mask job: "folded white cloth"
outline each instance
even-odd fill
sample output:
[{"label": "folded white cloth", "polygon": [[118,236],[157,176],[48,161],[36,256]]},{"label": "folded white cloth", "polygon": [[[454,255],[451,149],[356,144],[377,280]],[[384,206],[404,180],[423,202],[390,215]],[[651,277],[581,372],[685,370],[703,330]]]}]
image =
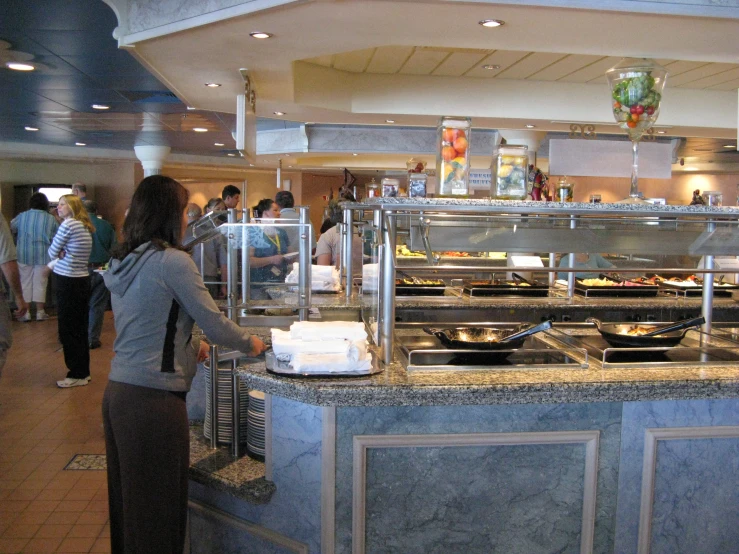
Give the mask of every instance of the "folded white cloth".
[{"label": "folded white cloth", "polygon": [[[340,276],[338,270],[333,266],[311,265],[311,290],[322,291],[336,291],[340,290]],[[290,284],[298,284],[299,280],[299,263],[296,262],[288,275],[286,276],[285,283]]]},{"label": "folded white cloth", "polygon": [[346,322],[342,321],[328,322],[303,322],[296,322],[291,325],[290,332],[293,339],[300,339],[308,341],[326,340],[339,338],[354,341],[366,341],[367,335],[363,322]]},{"label": "folded white cloth", "polygon": [[351,361],[341,354],[311,354],[299,353],[294,355],[290,363],[290,367],[297,371],[301,371],[307,373],[363,373],[368,371],[371,367],[372,359],[371,354],[367,353],[364,357],[357,361]]},{"label": "folded white cloth", "polygon": [[378,283],[379,281],[379,264],[366,264],[362,266],[362,286],[363,290],[376,291],[379,289]]},{"label": "folded white cloth", "polygon": [[367,353],[367,345],[366,340],[360,340],[352,341],[344,339],[310,340],[293,339],[290,332],[277,329],[272,329],[272,348],[276,356],[282,359],[292,359],[293,356],[299,353],[330,354],[337,354],[343,356],[344,359],[354,362],[364,358]]}]

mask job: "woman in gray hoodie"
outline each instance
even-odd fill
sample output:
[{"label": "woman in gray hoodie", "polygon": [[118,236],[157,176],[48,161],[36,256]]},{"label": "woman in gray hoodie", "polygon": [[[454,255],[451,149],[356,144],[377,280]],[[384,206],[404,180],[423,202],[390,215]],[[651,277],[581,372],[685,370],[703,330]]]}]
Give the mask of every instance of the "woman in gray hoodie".
[{"label": "woman in gray hoodie", "polygon": [[186,226],[187,191],[175,180],[162,176],[149,176],[138,185],[123,227],[123,241],[114,255],[104,279],[110,291],[117,335],[108,383],[103,400],[103,418],[106,442],[112,553],[182,553],[184,545],[187,511],[189,455],[189,426],[185,402],[198,361],[206,357],[208,345],[192,341],[191,332],[195,322],[216,343],[258,356],[265,348],[264,343],[222,315],[206,288],[191,257],[179,248]]}]

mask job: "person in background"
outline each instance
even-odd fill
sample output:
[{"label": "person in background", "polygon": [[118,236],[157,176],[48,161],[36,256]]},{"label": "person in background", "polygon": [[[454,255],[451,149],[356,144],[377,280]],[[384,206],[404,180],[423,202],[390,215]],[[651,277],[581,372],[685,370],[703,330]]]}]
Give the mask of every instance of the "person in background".
[{"label": "person in background", "polygon": [[216,343],[256,356],[265,350],[264,343],[224,316],[208,293],[191,257],[179,248],[185,231],[188,191],[170,177],[156,175],[144,178],[134,193],[129,214],[123,226],[123,243],[116,249],[104,279],[111,293],[117,335],[108,383],[104,394],[102,410],[106,446],[111,550],[115,553],[182,553],[185,544],[188,499],[189,445],[190,430],[186,407],[186,396],[195,373],[197,361],[207,358],[208,344],[193,339],[191,333],[195,323]]},{"label": "person in background", "polygon": [[[615,266],[606,260],[599,254],[594,254],[576,253],[574,269],[613,269]],[[584,271],[575,273],[577,278],[582,279],[598,278],[600,271]],[[565,254],[561,258],[558,267],[568,267],[569,261],[569,256]],[[568,273],[561,272],[557,274],[557,278],[563,280],[567,280]]]},{"label": "person in background", "polygon": [[[4,217],[0,216],[0,269],[5,277],[15,297],[16,308],[15,315],[19,320],[26,314],[28,308],[23,296],[16,253],[16,248],[13,242],[12,234]],[[11,316],[7,298],[2,282],[0,280],[0,377],[7,358],[7,352],[12,345]]]},{"label": "person in background", "polygon": [[[50,245],[59,225],[55,217],[49,213],[49,200],[43,193],[34,193],[31,197],[29,203],[29,210],[21,213],[11,221],[10,228],[17,236],[18,265],[23,291],[23,300],[27,303],[35,303],[36,307],[35,319],[39,321],[50,318],[45,311],[45,305],[49,271],[47,264],[51,261],[48,252]],[[26,322],[31,321],[31,311],[27,311],[19,320]]]},{"label": "person in background", "polygon": [[83,203],[86,199],[86,192],[87,190],[86,185],[80,182],[77,182],[72,185],[72,194],[78,197]]},{"label": "person in background", "polygon": [[[226,276],[226,258],[225,239],[221,234],[202,243],[193,246],[191,252],[193,260],[205,283],[206,287],[214,298],[218,298],[220,293],[225,296],[225,286],[217,283],[222,280],[219,274],[219,268],[222,275]],[[194,238],[195,223],[202,217],[202,211],[197,204],[189,203],[186,212],[188,223],[184,239],[185,245]],[[222,200],[217,198],[217,205],[222,206]],[[205,211],[213,211],[208,209],[208,204]]]},{"label": "person in background", "polygon": [[[337,224],[343,220],[343,211],[339,202],[330,212],[330,219],[334,225],[321,234],[316,249],[317,265],[333,265],[338,268],[339,266],[339,256],[341,249],[341,235]],[[363,245],[360,236],[355,232],[352,239],[352,255],[353,275],[362,275],[363,253]],[[345,193],[344,201],[354,201],[352,193]]]},{"label": "person in background", "polygon": [[[299,215],[294,206],[295,204],[293,194],[289,191],[279,191],[275,197],[275,203],[280,207],[280,217],[281,221],[291,224],[299,224]],[[283,227],[288,237],[288,253],[299,251],[299,245],[300,227]],[[311,225],[311,250],[313,251],[316,247],[316,239]]]},{"label": "person in background", "polygon": [[85,200],[83,204],[89,215],[94,228],[92,250],[90,254],[88,265],[90,280],[90,300],[88,322],[88,342],[90,350],[100,348],[102,344],[100,340],[104,317],[110,298],[110,294],[104,283],[102,276],[98,271],[108,264],[113,247],[117,244],[116,235],[112,225],[97,215],[97,203],[91,200]]},{"label": "person in background", "polygon": [[[287,253],[288,239],[284,229],[273,226],[266,226],[250,238],[249,256],[251,288],[251,297],[255,299],[264,299],[268,297],[261,283],[278,282],[284,282],[287,272],[286,262],[283,255]],[[280,218],[280,207],[271,199],[267,198],[260,201],[253,209],[256,218],[261,219],[261,223],[266,224],[271,223]]]},{"label": "person in background", "polygon": [[57,210],[63,221],[53,240],[48,252],[52,260],[53,270],[56,275],[58,323],[58,334],[63,347],[65,363],[68,369],[67,378],[56,382],[60,389],[87,385],[90,379],[88,333],[90,282],[88,263],[92,249],[94,227],[80,199],[73,195],[65,195],[60,198]]},{"label": "person in background", "polygon": [[222,192],[222,198],[225,205],[227,209],[235,209],[239,203],[240,197],[240,190],[236,186],[232,185],[227,185]]}]

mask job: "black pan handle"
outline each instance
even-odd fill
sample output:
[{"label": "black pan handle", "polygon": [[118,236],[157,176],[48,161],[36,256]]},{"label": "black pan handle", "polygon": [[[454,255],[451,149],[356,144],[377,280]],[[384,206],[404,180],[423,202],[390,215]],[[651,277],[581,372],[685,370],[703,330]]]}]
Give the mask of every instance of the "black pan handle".
[{"label": "black pan handle", "polygon": [[586,320],[587,323],[593,323],[596,327],[599,331],[602,325],[601,321],[594,317],[588,317]]},{"label": "black pan handle", "polygon": [[512,276],[513,278],[518,280],[519,281],[527,284],[532,285],[533,283],[519,274],[514,272],[512,272]]},{"label": "black pan handle", "polygon": [[686,328],[699,326],[705,323],[704,317],[699,317],[686,320],[679,321],[669,325],[660,327],[642,335],[642,337],[650,337]]},{"label": "black pan handle", "polygon": [[518,340],[534,334],[551,328],[552,324],[551,320],[546,320],[546,321],[518,332],[511,334],[504,338],[499,340],[498,343],[506,343]]}]

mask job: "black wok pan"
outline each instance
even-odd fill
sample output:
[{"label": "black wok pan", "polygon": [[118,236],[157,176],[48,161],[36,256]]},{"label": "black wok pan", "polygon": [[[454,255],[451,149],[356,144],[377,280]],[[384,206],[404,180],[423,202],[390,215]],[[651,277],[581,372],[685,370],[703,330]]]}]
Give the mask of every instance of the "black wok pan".
[{"label": "black wok pan", "polygon": [[[703,317],[680,321],[666,326],[634,324],[604,324],[595,318],[587,318],[587,322],[594,323],[604,340],[614,347],[672,347],[678,345],[684,337],[689,328],[698,326],[706,322]],[[650,328],[650,333],[646,335],[628,335],[623,333],[638,327]]]},{"label": "black wok pan", "polygon": [[451,349],[488,350],[514,350],[523,346],[526,338],[531,335],[547,329],[551,328],[551,320],[534,326],[526,325],[520,325],[512,329],[505,329],[470,327],[465,327],[446,329],[434,329],[424,328],[425,332],[436,336],[444,346]]}]

